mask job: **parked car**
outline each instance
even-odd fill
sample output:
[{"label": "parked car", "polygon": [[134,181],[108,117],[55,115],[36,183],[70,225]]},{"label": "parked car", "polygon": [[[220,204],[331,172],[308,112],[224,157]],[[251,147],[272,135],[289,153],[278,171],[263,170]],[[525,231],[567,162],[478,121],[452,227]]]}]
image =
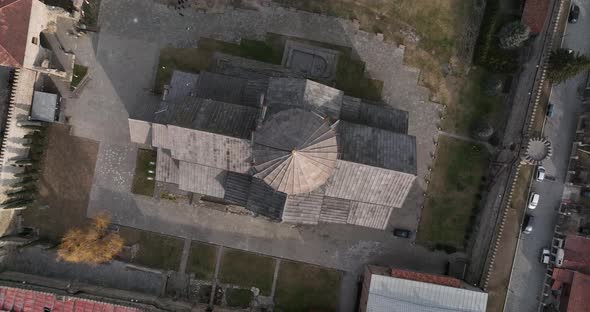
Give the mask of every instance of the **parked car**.
[{"label": "parked car", "polygon": [[395,228],[393,231],[393,235],[397,237],[404,238],[410,238],[411,234],[411,231],[404,229]]},{"label": "parked car", "polygon": [[534,226],[534,216],[527,214],[524,219],[522,228],[522,232],[525,234],[529,234],[532,233]]},{"label": "parked car", "polygon": [[548,104],[546,114],[549,117],[553,117],[554,109],[554,105],[552,104]]},{"label": "parked car", "polygon": [[555,265],[556,267],[560,267],[563,265],[564,255],[564,249],[560,248],[557,251],[555,259]]},{"label": "parked car", "polygon": [[571,23],[575,23],[578,21],[580,10],[579,6],[578,6],[575,4],[573,4],[568,18],[568,22]]},{"label": "parked car", "polygon": [[540,262],[543,264],[549,264],[550,260],[550,254],[551,254],[549,249],[547,248],[543,248],[541,252]]},{"label": "parked car", "polygon": [[531,193],[529,197],[529,201],[528,208],[530,209],[534,209],[536,208],[538,204],[540,199],[540,195],[538,193],[532,192]]},{"label": "parked car", "polygon": [[543,181],[545,178],[545,168],[541,166],[538,166],[537,169],[535,177],[537,181]]}]

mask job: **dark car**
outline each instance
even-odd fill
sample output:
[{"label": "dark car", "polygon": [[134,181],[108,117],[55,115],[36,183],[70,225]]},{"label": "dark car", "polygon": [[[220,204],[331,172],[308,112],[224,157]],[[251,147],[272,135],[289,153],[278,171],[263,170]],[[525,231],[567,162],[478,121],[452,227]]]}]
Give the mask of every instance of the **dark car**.
[{"label": "dark car", "polygon": [[397,237],[404,238],[410,238],[411,234],[411,231],[404,229],[399,229],[397,228],[393,230],[393,235]]},{"label": "dark car", "polygon": [[579,6],[578,6],[574,4],[571,9],[568,19],[569,23],[575,23],[578,21],[580,10]]},{"label": "dark car", "polygon": [[552,104],[548,104],[547,109],[546,115],[549,117],[553,117],[554,109],[554,105]]},{"label": "dark car", "polygon": [[534,228],[534,218],[532,215],[526,214],[524,220],[522,227],[522,232],[525,234],[531,234]]}]

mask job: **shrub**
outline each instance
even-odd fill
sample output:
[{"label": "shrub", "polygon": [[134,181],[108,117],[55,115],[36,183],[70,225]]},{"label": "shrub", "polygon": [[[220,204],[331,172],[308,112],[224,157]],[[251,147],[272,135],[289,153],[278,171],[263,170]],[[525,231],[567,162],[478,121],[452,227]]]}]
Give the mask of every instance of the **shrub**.
[{"label": "shrub", "polygon": [[501,48],[506,49],[511,49],[520,47],[529,38],[530,34],[530,30],[528,26],[523,23],[519,20],[507,24],[503,26],[498,35],[499,39],[499,44]]}]

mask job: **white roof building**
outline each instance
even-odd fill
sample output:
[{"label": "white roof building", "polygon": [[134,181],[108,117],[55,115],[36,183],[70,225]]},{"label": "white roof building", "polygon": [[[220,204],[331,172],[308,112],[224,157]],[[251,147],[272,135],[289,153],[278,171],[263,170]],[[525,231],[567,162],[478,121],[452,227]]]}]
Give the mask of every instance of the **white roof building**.
[{"label": "white roof building", "polygon": [[[478,290],[467,289],[461,286],[469,287],[466,284],[454,278],[399,270],[385,270],[381,268],[369,267],[365,274],[360,307],[360,311],[373,312],[448,312],[452,311],[471,312],[486,312],[488,294]],[[407,278],[396,276],[395,272],[402,272]],[[385,276],[384,272],[393,272]]]}]

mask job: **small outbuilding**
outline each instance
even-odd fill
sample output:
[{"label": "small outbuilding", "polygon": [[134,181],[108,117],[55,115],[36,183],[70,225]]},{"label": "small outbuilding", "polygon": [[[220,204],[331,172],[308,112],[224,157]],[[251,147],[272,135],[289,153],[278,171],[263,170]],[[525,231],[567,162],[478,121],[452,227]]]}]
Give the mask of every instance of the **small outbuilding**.
[{"label": "small outbuilding", "polygon": [[33,97],[33,101],[30,115],[30,119],[32,120],[50,122],[54,122],[58,119],[59,113],[59,99],[58,95],[50,93],[35,91]]}]

